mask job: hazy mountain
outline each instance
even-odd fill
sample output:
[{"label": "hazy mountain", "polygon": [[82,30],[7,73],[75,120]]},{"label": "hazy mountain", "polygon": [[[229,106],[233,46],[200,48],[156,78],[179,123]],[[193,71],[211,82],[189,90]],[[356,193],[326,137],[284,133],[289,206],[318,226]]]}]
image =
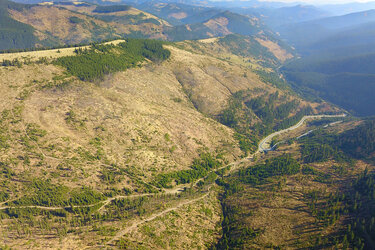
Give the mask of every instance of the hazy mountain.
[{"label": "hazy mountain", "polygon": [[[303,51],[310,45],[324,39],[327,39],[340,33],[347,32],[347,30],[353,30],[357,28],[357,26],[375,21],[375,10],[369,10],[363,12],[353,13],[346,15],[334,17],[330,17],[306,22],[298,23],[287,25],[282,26],[277,29],[280,33],[283,38],[284,38],[290,43],[298,48]],[[353,36],[353,39],[356,39],[356,36]],[[337,46],[340,46],[339,42]]]},{"label": "hazy mountain", "polygon": [[278,8],[276,9],[261,9],[257,10],[263,17],[266,24],[273,28],[277,30],[277,27],[293,23],[298,23],[321,18],[330,16],[330,13],[314,6],[306,5],[297,5],[295,6]]},{"label": "hazy mountain", "polygon": [[322,5],[318,5],[318,7],[333,14],[334,15],[344,15],[352,13],[366,11],[366,10],[375,9],[375,2],[370,2],[365,3],[355,2],[343,4],[336,4]]},{"label": "hazy mountain", "polygon": [[132,4],[138,8],[142,10],[153,14],[168,21],[169,22],[174,25],[197,23],[205,21],[218,14],[223,11],[219,9],[198,6],[188,5],[181,3],[162,3],[158,1],[146,1],[148,2]]}]

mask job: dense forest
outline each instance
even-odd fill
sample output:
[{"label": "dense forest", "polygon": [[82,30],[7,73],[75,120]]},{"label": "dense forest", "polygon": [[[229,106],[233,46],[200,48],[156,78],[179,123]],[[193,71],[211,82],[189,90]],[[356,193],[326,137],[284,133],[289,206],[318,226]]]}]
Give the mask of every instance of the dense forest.
[{"label": "dense forest", "polygon": [[240,181],[247,184],[258,185],[264,183],[268,178],[276,176],[292,175],[297,174],[300,170],[300,165],[290,154],[286,154],[272,159],[267,159],[264,164],[260,164],[252,167],[250,167],[244,170],[240,170],[238,174]]},{"label": "dense forest", "polygon": [[372,95],[375,90],[375,76],[370,68],[374,59],[374,55],[367,55],[353,58],[336,58],[333,60],[323,61],[325,60],[315,60],[311,61],[303,58],[287,65],[283,67],[283,72],[297,92],[301,93],[306,97],[319,97],[325,99],[342,107],[356,115],[365,116],[375,115],[372,107],[375,105],[375,100]]},{"label": "dense forest", "polygon": [[124,70],[128,68],[134,67],[146,59],[156,62],[168,59],[171,52],[163,48],[162,42],[154,40],[132,39],[126,39],[126,41],[116,46],[112,45],[93,44],[90,49],[76,49],[75,51],[77,55],[58,58],[55,62],[55,64],[65,67],[69,73],[79,78],[84,81],[91,81],[95,79],[102,78],[107,74]]},{"label": "dense forest", "polygon": [[11,18],[8,12],[8,8],[11,9],[16,9],[23,8],[23,5],[12,2],[5,0],[0,0],[0,50],[11,49],[22,49],[27,48],[34,47],[39,40],[35,37],[34,33],[34,29],[29,25],[19,22]]},{"label": "dense forest", "polygon": [[375,120],[371,119],[365,121],[357,127],[344,132],[339,137],[338,144],[341,149],[347,154],[351,156],[359,159],[364,158],[369,158],[374,157],[375,147]]},{"label": "dense forest", "polygon": [[18,206],[32,205],[47,206],[47,207],[54,206],[86,205],[96,203],[104,199],[106,197],[101,194],[89,188],[84,188],[80,189],[72,190],[65,186],[61,185],[53,185],[50,181],[40,180],[35,179],[29,186],[30,194],[32,195],[25,196],[10,203],[11,205]]}]

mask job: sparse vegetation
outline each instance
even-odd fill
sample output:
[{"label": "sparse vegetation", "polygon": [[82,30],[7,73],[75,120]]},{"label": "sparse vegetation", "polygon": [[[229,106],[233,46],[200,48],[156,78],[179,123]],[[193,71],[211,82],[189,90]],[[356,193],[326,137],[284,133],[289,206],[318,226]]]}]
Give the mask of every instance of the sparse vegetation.
[{"label": "sparse vegetation", "polygon": [[[155,181],[157,186],[166,188],[171,187],[171,182],[174,181],[178,184],[190,183],[201,178],[206,176],[212,171],[222,166],[223,162],[220,156],[215,157],[209,153],[202,153],[199,158],[194,160],[190,170],[183,170],[166,174],[162,174],[158,175]],[[213,177],[207,177],[208,181]]]},{"label": "sparse vegetation", "polygon": [[[373,247],[367,235],[373,233],[373,170],[357,175],[365,167],[373,168],[373,125],[371,120],[362,123],[356,120],[340,125],[340,133],[331,133],[333,126],[294,140],[275,151],[246,158],[241,157],[256,150],[258,141],[269,133],[294,125],[305,115],[317,110],[331,110],[330,104],[310,103],[292,94],[285,81],[267,67],[275,68],[279,63],[273,54],[258,42],[255,37],[232,35],[207,41],[182,42],[177,45],[151,40],[127,39],[124,43],[102,44],[95,43],[83,48],[70,48],[68,58],[63,49],[52,51],[52,57],[43,57],[37,62],[27,58],[4,61],[0,70],[3,77],[0,87],[4,92],[0,125],[0,217],[5,238],[10,246],[25,248],[72,247],[164,248],[215,248],[219,249],[254,248],[356,248]],[[95,29],[99,38],[101,27],[94,18],[101,18],[106,25],[124,18],[118,12],[128,10],[116,5],[97,8],[93,17],[75,12],[74,17],[67,15],[64,23],[79,30],[85,25]],[[162,37],[169,35],[184,36],[206,35],[210,28],[197,25],[180,27],[164,33],[155,26],[165,22],[132,9],[125,24],[143,25]],[[228,19],[227,29],[242,32],[254,31],[234,25],[250,24],[258,30],[257,21],[228,13],[219,14]],[[92,6],[88,3],[61,3],[76,9],[81,5]],[[147,64],[143,69],[111,74]],[[142,30],[138,30],[130,35],[143,36]],[[219,115],[229,95],[228,105]],[[283,134],[271,144],[285,139]],[[291,137],[304,130],[302,125]],[[316,127],[324,125],[315,123],[306,125]],[[209,105],[207,113],[200,108]],[[351,124],[360,125],[350,131]],[[362,159],[357,164],[352,157]]]},{"label": "sparse vegetation", "polygon": [[[224,109],[218,118],[221,123],[235,129],[236,133],[235,137],[239,142],[241,148],[246,154],[255,150],[259,139],[270,133],[287,128],[297,123],[302,117],[311,113],[312,111],[311,107],[303,107],[297,112],[294,111],[300,106],[298,100],[287,101],[280,98],[280,94],[278,91],[269,95],[262,95],[252,99],[250,91],[239,91],[231,97],[228,103],[228,107]],[[282,101],[282,103],[276,103]],[[291,116],[294,112],[295,114]]]}]

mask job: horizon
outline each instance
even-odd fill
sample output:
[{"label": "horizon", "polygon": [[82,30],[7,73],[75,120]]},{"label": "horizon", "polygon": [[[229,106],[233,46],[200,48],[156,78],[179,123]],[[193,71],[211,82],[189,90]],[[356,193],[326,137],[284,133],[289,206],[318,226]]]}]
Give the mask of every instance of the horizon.
[{"label": "horizon", "polygon": [[[294,4],[300,4],[302,3],[316,5],[328,5],[333,4],[338,5],[342,4],[355,3],[368,3],[375,2],[375,1],[371,0],[344,0],[346,1],[340,0],[302,0],[298,1],[294,0],[257,0],[260,2],[270,2],[270,3],[274,2],[278,2]],[[212,0],[210,1],[217,2],[249,2],[252,0]]]}]

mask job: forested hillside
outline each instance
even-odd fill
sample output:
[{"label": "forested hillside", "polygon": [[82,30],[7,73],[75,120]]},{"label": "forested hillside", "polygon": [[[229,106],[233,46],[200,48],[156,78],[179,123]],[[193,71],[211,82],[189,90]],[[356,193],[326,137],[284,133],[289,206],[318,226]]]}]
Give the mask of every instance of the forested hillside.
[{"label": "forested hillside", "polygon": [[359,159],[366,158],[373,158],[375,151],[375,122],[374,118],[369,120],[365,120],[362,124],[355,128],[349,130],[343,133],[339,136],[338,145],[345,153]]},{"label": "forested hillside", "polygon": [[[96,5],[91,3],[69,2],[59,2],[47,4],[39,4],[31,5],[14,3],[6,0],[2,0],[2,14],[7,31],[3,33],[3,50],[15,48],[20,49],[48,46],[53,47],[75,44],[95,42],[111,39],[122,38],[148,38],[173,41],[191,40],[225,36],[231,34],[247,36],[253,46],[251,53],[257,53],[260,58],[262,53],[273,53],[279,50],[287,50],[287,54],[277,53],[277,60],[291,59],[289,55],[292,51],[289,46],[281,42],[277,35],[267,28],[259,18],[255,15],[246,16],[223,10],[179,4],[168,4],[164,5],[152,4],[140,4],[143,10],[150,10],[152,14],[137,9],[128,5],[119,4],[113,5]],[[23,32],[16,31],[18,37],[12,40],[9,32],[13,32],[17,29]],[[151,6],[156,6],[154,10]]]},{"label": "forested hillside", "polygon": [[372,108],[375,104],[372,96],[374,92],[374,77],[372,67],[374,59],[375,47],[374,33],[375,31],[373,23],[375,17],[375,13],[372,9],[364,12],[350,14],[342,16],[325,18],[286,26],[280,30],[281,36],[296,47],[298,53],[302,55],[301,58],[284,66],[283,71],[287,79],[292,82],[297,91],[311,97],[319,97],[327,100],[342,107],[356,115],[364,116],[375,115]]},{"label": "forested hillside", "polygon": [[283,71],[286,77],[293,85],[297,91],[302,93],[306,96],[317,96],[327,100],[340,106],[356,115],[365,116],[369,116],[374,115],[373,107],[375,103],[373,96],[375,89],[375,76],[372,71],[371,66],[375,57],[372,53],[367,55],[344,58],[340,58],[325,60],[321,60],[315,59],[311,60],[302,58],[283,67]]},{"label": "forested hillside", "polygon": [[34,34],[34,30],[32,26],[19,22],[11,18],[8,12],[8,8],[22,8],[22,6],[12,2],[5,0],[1,0],[0,3],[0,50],[8,49],[21,48],[29,48],[34,46],[39,40]]},{"label": "forested hillside", "polygon": [[[351,31],[356,31],[353,29],[372,22],[375,21],[375,10],[368,10],[363,12],[353,13],[341,16],[323,18],[306,22],[302,22],[283,26],[277,28],[277,31],[281,33],[281,36],[288,40],[289,43],[296,47],[302,52],[306,52],[312,44],[323,41],[337,34],[346,32]],[[354,40],[358,38],[354,35],[352,38]],[[338,42],[337,46],[340,47],[340,42]]]},{"label": "forested hillside", "polygon": [[178,41],[183,40],[203,39],[204,38],[224,36],[232,33],[249,36],[262,34],[266,37],[271,34],[263,24],[255,17],[250,17],[237,14],[229,11],[225,11],[217,14],[208,19],[201,22],[196,22],[191,24],[181,25],[166,29],[166,32],[170,40]]},{"label": "forested hillside", "polygon": [[375,119],[370,119],[364,121],[359,125],[354,128],[349,129],[342,133],[338,134],[329,134],[319,130],[312,133],[304,138],[301,139],[302,146],[301,150],[302,158],[306,162],[326,161],[330,159],[343,160],[348,160],[349,158],[364,159],[370,159],[374,157],[375,150],[374,143],[375,131],[374,129]]}]

